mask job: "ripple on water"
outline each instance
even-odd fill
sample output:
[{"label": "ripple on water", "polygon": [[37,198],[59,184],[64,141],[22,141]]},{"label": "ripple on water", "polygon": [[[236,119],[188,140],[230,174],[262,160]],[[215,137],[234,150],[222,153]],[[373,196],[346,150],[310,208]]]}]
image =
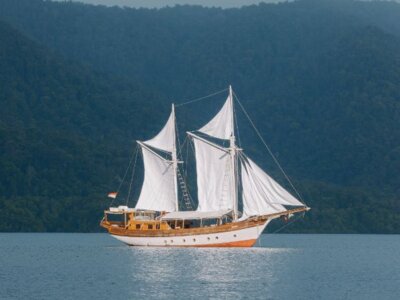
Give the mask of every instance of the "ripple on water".
[{"label": "ripple on water", "polygon": [[89,298],[104,299],[163,299],[224,298],[247,299],[369,299],[373,298],[386,299],[396,299],[400,291],[400,258],[399,254],[400,236],[356,235],[264,235],[258,247],[244,249],[238,248],[148,248],[128,247],[104,234],[0,234],[0,299],[59,299],[85,299]]}]

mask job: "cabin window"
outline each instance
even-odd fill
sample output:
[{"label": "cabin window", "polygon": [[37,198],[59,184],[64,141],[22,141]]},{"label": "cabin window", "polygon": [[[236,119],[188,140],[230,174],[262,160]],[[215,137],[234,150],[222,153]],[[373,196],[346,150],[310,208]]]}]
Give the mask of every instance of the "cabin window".
[{"label": "cabin window", "polygon": [[236,234],[233,235],[236,239],[237,235]]},{"label": "cabin window", "polygon": [[151,230],[153,229],[153,225],[152,224],[148,224],[148,229]]},{"label": "cabin window", "polygon": [[187,240],[183,239],[183,243],[184,242]]},{"label": "cabin window", "polygon": [[210,240],[210,237],[207,237],[208,240]]},{"label": "cabin window", "polygon": [[171,240],[171,243],[173,243],[173,240]]},{"label": "cabin window", "polygon": [[156,229],[160,229],[160,224],[156,224]]},{"label": "cabin window", "polygon": [[196,239],[194,237],[193,242],[196,242]]},{"label": "cabin window", "polygon": [[141,226],[140,224],[136,224],[136,230],[140,230]]},{"label": "cabin window", "polygon": [[215,226],[218,224],[218,219],[204,219],[202,222],[202,224],[204,227]]},{"label": "cabin window", "polygon": [[216,236],[215,239],[218,239],[218,236]]}]

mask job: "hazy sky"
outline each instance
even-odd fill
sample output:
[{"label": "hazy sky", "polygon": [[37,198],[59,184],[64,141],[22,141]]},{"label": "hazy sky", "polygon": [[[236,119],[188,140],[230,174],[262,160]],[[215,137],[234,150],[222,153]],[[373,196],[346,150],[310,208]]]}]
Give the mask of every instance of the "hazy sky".
[{"label": "hazy sky", "polygon": [[[225,8],[236,7],[240,7],[244,5],[259,4],[257,3],[263,2],[270,3],[287,2],[296,1],[294,0],[71,0],[77,2],[82,2],[90,4],[98,4],[110,6],[118,5],[116,6],[139,7],[154,8],[158,8],[166,6],[173,6],[177,4],[186,4],[207,6],[209,7],[216,6]],[[359,0],[362,1],[390,1],[388,0]],[[72,1],[70,0],[52,0],[55,1]],[[391,0],[396,2],[400,2],[400,0]]]},{"label": "hazy sky", "polygon": [[[137,7],[157,8],[167,6],[173,6],[177,4],[187,4],[209,6],[216,6],[225,8],[232,7],[240,7],[246,5],[257,4],[261,2],[274,3],[281,2],[285,2],[288,0],[72,0],[78,2],[82,2],[92,4],[98,4],[110,6],[116,5],[120,6]],[[58,1],[66,1],[64,0],[55,0]]]}]

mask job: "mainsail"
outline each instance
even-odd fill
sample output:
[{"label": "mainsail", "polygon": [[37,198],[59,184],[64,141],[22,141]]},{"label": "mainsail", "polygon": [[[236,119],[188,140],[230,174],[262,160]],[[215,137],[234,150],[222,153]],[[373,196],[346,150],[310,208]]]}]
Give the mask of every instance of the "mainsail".
[{"label": "mainsail", "polygon": [[[169,212],[178,210],[177,180],[176,176],[177,166],[176,147],[175,142],[176,138],[175,127],[175,117],[174,106],[172,106],[172,111],[166,124],[162,130],[153,138],[144,142],[137,142],[141,147],[143,156],[144,170],[144,179],[140,195],[137,203],[135,207],[137,209],[161,211],[165,211]],[[171,159],[167,159],[158,154],[156,151],[163,151],[170,154]]]},{"label": "mainsail", "polygon": [[195,148],[197,177],[198,199],[198,206],[197,210],[204,212],[223,210],[233,210],[232,195],[232,181],[230,175],[230,156],[229,151],[223,148],[192,135]]}]

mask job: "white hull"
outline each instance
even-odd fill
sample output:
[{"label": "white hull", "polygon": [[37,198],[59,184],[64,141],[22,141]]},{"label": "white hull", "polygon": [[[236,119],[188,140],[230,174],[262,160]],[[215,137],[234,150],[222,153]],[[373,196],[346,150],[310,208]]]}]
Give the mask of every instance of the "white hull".
[{"label": "white hull", "polygon": [[141,246],[164,247],[247,247],[252,246],[260,236],[270,220],[268,220],[263,224],[254,226],[254,227],[245,228],[224,232],[205,234],[197,234],[181,236],[155,237],[139,237],[115,235],[112,234],[113,237],[131,246]]}]

